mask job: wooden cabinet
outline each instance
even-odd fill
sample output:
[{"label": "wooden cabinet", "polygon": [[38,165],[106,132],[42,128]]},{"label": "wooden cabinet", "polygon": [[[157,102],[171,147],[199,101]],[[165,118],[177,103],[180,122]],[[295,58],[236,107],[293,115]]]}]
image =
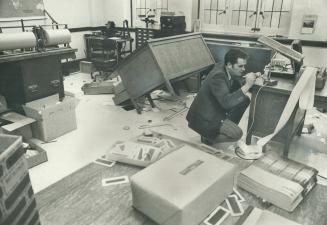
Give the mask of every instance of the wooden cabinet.
[{"label": "wooden cabinet", "polygon": [[60,88],[63,88],[61,70],[61,66],[60,57],[56,56],[49,56],[40,58],[15,62],[0,64],[0,93],[4,95],[8,103],[16,103],[21,104],[58,93],[59,93]]},{"label": "wooden cabinet", "polygon": [[70,58],[75,56],[75,49],[66,49],[59,49],[46,52],[33,52],[24,54],[0,55],[0,94],[5,97],[9,105],[19,105],[58,93],[60,98],[64,97],[64,91],[61,58]]}]

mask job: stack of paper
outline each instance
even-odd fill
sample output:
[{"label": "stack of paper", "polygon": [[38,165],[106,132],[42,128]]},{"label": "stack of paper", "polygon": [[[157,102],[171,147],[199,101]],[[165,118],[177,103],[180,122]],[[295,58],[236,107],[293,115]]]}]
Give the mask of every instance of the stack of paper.
[{"label": "stack of paper", "polygon": [[241,172],[238,178],[238,186],[267,201],[287,211],[293,211],[303,198],[316,184],[316,176],[318,171],[313,168],[307,166],[289,159],[281,158],[276,152],[270,152],[270,153],[258,160]]}]

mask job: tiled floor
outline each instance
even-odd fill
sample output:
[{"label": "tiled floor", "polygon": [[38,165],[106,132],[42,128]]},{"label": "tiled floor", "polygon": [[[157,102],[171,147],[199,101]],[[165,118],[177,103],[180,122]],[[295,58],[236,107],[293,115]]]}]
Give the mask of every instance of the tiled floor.
[{"label": "tiled floor", "polygon": [[[163,118],[173,112],[170,108],[182,108],[181,101],[173,102],[155,102],[160,109],[151,110],[144,112],[140,115],[134,110],[128,111],[114,105],[112,98],[113,95],[84,95],[80,87],[86,82],[91,82],[89,74],[77,73],[65,78],[65,90],[75,95],[79,102],[76,108],[77,123],[78,129],[63,136],[50,143],[42,144],[48,155],[48,162],[39,165],[29,170],[35,192],[39,191],[86,165],[105,153],[108,148],[115,142],[119,140],[126,140],[134,136],[141,134],[144,130],[138,127],[147,124],[164,123]],[[307,119],[315,125],[316,131],[311,135],[303,135],[295,140],[291,146],[290,155],[292,157],[318,167],[318,169],[327,174],[327,167],[325,163],[327,159],[327,146],[326,142],[327,136],[327,117],[316,111],[312,111]],[[152,128],[153,130],[189,141],[196,142],[200,141],[199,135],[188,128],[185,118],[186,111],[171,120],[168,125]],[[246,112],[241,121],[240,125],[244,131],[247,125],[248,113]],[[230,143],[219,145],[219,148],[227,149]]]},{"label": "tiled floor", "polygon": [[[130,111],[126,111],[120,107],[115,106],[112,100],[112,95],[84,95],[80,87],[86,82],[91,82],[89,74],[76,73],[65,78],[65,90],[75,94],[79,102],[76,108],[77,123],[78,129],[58,138],[53,142],[42,144],[42,146],[47,152],[49,161],[30,169],[30,174],[34,190],[37,192],[86,165],[105,153],[112,144],[118,140],[125,140],[142,133],[145,129],[139,129],[138,126],[148,124],[150,119],[152,124],[163,122],[163,118],[169,114],[173,113],[166,104],[158,102],[158,105],[166,109],[144,112],[140,115],[134,110]],[[170,121],[173,126],[163,126],[152,129],[154,130],[190,141],[199,141],[199,136],[194,132],[187,128],[185,117],[185,113],[183,113]]]}]

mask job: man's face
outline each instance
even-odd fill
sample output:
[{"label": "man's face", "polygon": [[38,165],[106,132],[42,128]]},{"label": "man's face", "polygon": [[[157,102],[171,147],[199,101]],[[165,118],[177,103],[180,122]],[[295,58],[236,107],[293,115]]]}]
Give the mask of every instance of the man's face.
[{"label": "man's face", "polygon": [[227,67],[229,72],[231,76],[235,76],[239,77],[243,75],[245,71],[245,67],[247,63],[247,60],[246,59],[238,58],[236,63],[235,64],[227,63]]}]

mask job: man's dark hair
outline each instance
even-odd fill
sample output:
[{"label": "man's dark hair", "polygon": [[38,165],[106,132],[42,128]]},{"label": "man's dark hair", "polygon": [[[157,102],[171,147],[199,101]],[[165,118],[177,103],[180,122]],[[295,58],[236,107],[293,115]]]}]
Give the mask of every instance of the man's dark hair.
[{"label": "man's dark hair", "polygon": [[247,60],[249,57],[247,53],[240,49],[233,48],[229,50],[225,55],[224,60],[226,66],[229,61],[232,65],[236,63],[237,63],[237,59],[239,58]]}]

